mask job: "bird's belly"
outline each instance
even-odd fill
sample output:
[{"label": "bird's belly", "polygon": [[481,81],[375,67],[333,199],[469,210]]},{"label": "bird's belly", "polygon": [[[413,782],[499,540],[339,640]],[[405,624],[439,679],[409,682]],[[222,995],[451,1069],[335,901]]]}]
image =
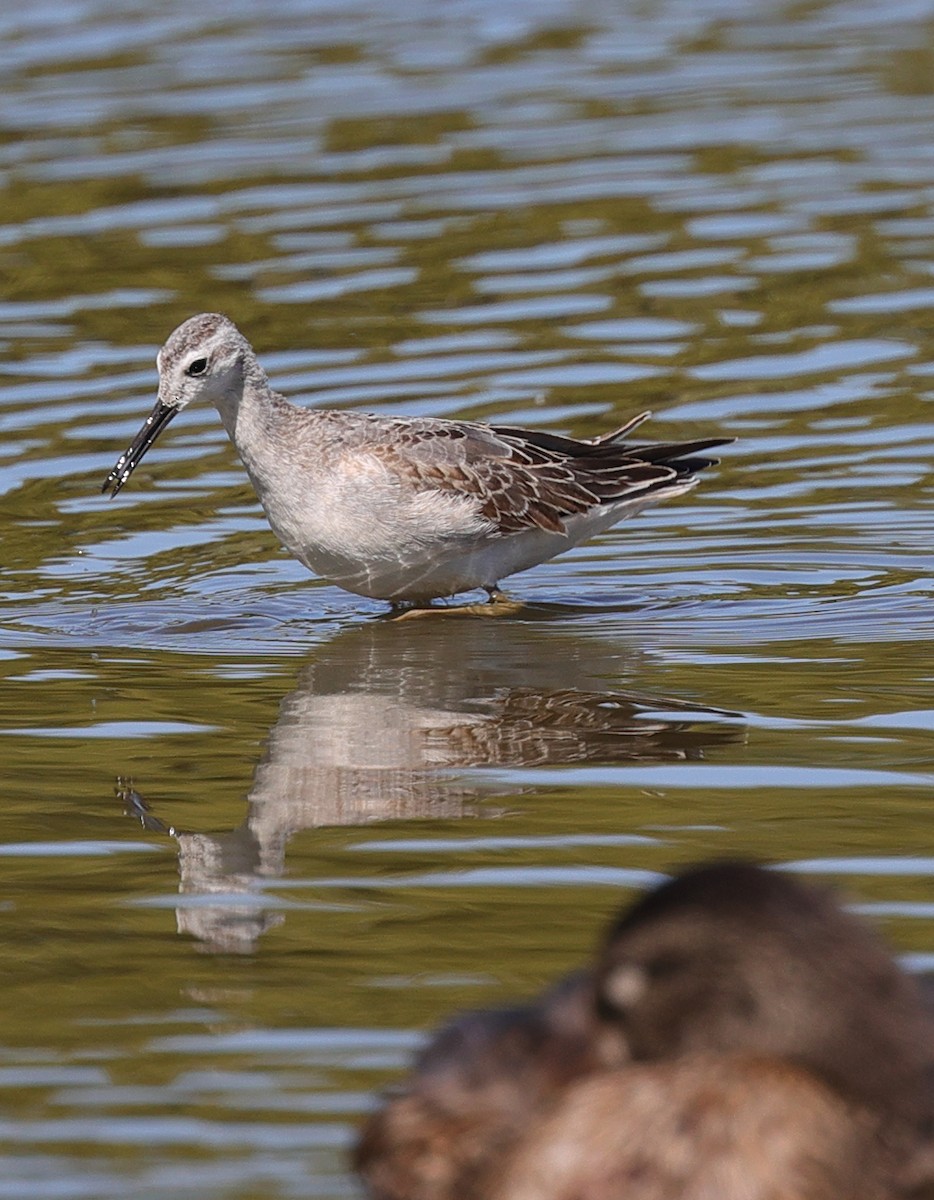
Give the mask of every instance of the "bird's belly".
[{"label": "bird's belly", "polygon": [[305,545],[296,555],[315,574],[349,591],[372,598],[393,601],[426,601],[483,586],[493,586],[502,573],[495,568],[498,557],[496,539],[491,544],[435,543],[428,545],[416,542],[385,547],[379,555],[356,556],[323,548],[320,544]]},{"label": "bird's belly", "polygon": [[363,470],[358,460],[351,470],[335,470],[310,485],[306,476],[300,493],[285,487],[265,489],[262,478],[254,476],[254,484],[273,531],[288,550],[315,574],[353,593],[381,600],[424,602],[481,587],[491,588],[505,577],[552,558],[649,503],[652,498],[640,496],[568,517],[566,533],[555,533],[535,527],[508,534],[499,534],[493,522],[483,516],[476,498],[441,490],[417,491],[383,470]]},{"label": "bird's belly", "polygon": [[479,588],[492,588],[505,577],[551,558],[574,543],[570,537],[536,529],[506,536],[489,535],[482,538],[400,546],[377,557],[353,558],[324,551],[320,546],[305,547],[299,558],[315,573],[346,590],[377,599],[423,602]]},{"label": "bird's belly", "polygon": [[358,473],[351,486],[338,486],[333,477],[325,488],[282,504],[280,495],[259,494],[271,526],[283,545],[315,574],[351,592],[383,600],[426,600],[480,586],[486,582],[486,561],[497,541],[492,523],[479,515],[476,502],[458,495],[427,491],[415,493],[378,479],[379,486]]}]

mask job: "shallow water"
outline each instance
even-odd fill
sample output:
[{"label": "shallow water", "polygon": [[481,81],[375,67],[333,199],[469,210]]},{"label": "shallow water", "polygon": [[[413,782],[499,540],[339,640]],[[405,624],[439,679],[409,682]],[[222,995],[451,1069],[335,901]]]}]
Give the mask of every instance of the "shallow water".
[{"label": "shallow water", "polygon": [[[934,27],[927,5],[736,3],[381,3],[39,3],[0,14],[0,500],[3,522],[0,862],[5,1011],[0,1033],[0,1198],[338,1197],[356,1194],[343,1153],[376,1088],[399,1073],[422,1032],[454,1009],[523,995],[582,958],[617,905],[674,864],[714,854],[749,853],[833,879],[880,922],[913,968],[934,965],[934,689],[931,477],[934,383]],[[387,624],[376,605],[313,580],[277,547],[213,411],[186,411],[113,503],[99,485],[153,402],[155,349],[177,322],[202,309],[227,311],[255,344],[276,388],[314,404],[507,421],[590,436],[651,407],[650,437],[736,436],[697,490],[509,583],[525,608],[512,620],[447,617]]]}]

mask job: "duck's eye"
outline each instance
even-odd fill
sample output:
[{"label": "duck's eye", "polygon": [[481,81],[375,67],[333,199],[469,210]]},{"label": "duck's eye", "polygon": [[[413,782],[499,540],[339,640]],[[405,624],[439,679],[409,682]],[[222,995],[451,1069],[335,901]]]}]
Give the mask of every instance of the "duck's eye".
[{"label": "duck's eye", "polygon": [[687,961],[683,956],[672,953],[667,954],[661,954],[645,963],[645,970],[650,980],[655,983],[669,979],[686,969]]},{"label": "duck's eye", "polygon": [[192,361],[188,366],[185,373],[189,376],[195,377],[204,374],[207,368],[208,362],[207,358],[202,357]]}]

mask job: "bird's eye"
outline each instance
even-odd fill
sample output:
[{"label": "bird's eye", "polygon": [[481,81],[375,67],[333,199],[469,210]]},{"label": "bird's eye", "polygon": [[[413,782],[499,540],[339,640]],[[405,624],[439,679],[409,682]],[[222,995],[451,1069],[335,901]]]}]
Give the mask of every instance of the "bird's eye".
[{"label": "bird's eye", "polygon": [[204,374],[207,368],[208,362],[207,358],[202,357],[192,361],[188,366],[185,373],[189,376],[195,377]]},{"label": "bird's eye", "polygon": [[684,956],[673,953],[660,954],[645,963],[645,970],[652,983],[666,980],[685,970],[687,962]]}]

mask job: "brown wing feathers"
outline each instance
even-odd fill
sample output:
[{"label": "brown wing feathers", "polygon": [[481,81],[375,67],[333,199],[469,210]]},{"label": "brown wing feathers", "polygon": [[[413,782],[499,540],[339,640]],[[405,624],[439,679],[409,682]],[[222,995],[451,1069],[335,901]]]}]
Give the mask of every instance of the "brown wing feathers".
[{"label": "brown wing feathers", "polygon": [[399,462],[395,444],[368,450],[393,461],[416,485],[458,493],[476,500],[481,513],[495,524],[499,532],[506,534],[535,528],[563,534],[567,517],[618,501],[637,493],[660,489],[678,478],[687,478],[717,460],[703,455],[706,450],[733,440],[713,438],[674,444],[631,444],[621,440],[649,414],[641,414],[621,428],[590,440],[579,440],[539,430],[428,421],[406,427],[403,438],[407,452],[404,462]]},{"label": "brown wing feathers", "polygon": [[632,422],[614,434],[588,443],[547,433],[494,426],[491,431],[511,450],[509,460],[486,460],[497,483],[491,477],[484,480],[488,496],[482,510],[504,532],[513,532],[534,525],[557,534],[564,531],[564,518],[620,499],[637,492],[658,488],[680,476],[689,476],[716,460],[691,456],[731,439],[709,439],[679,444],[635,446],[612,440],[633,428]]}]

